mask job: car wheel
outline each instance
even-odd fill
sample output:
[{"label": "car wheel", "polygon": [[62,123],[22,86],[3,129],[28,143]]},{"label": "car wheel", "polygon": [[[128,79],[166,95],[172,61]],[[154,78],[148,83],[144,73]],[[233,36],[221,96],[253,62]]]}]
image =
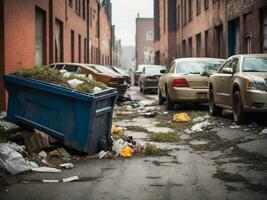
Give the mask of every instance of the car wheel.
[{"label": "car wheel", "polygon": [[209,95],[209,111],[212,116],[218,116],[222,114],[223,110],[223,108],[219,107],[215,104],[214,97],[214,93],[212,88],[209,93],[210,97]]},{"label": "car wheel", "polygon": [[174,104],[171,100],[168,94],[167,89],[166,87],[166,109],[168,110],[172,110],[174,108]]},{"label": "car wheel", "polygon": [[242,124],[246,123],[246,115],[243,108],[243,105],[240,92],[239,91],[235,91],[237,92],[234,92],[233,105],[233,117],[236,124]]},{"label": "car wheel", "polygon": [[159,105],[163,105],[164,101],[165,103],[165,97],[164,99],[161,93],[160,89],[158,89],[158,101]]}]

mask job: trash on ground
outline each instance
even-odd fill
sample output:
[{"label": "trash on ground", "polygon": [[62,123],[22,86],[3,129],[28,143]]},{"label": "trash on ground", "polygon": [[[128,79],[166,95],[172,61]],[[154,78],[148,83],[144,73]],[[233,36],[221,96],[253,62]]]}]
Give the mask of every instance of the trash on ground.
[{"label": "trash on ground", "polygon": [[122,134],[124,132],[124,128],[117,126],[113,124],[112,126],[111,133],[114,134]]},{"label": "trash on ground", "polygon": [[267,128],[265,129],[264,129],[258,134],[262,135],[267,134]]},{"label": "trash on ground", "polygon": [[232,129],[240,129],[242,127],[238,125],[234,125],[229,127]]},{"label": "trash on ground", "polygon": [[116,155],[119,155],[122,151],[124,148],[125,147],[129,144],[128,143],[124,141],[120,138],[120,139],[114,142],[113,145],[112,150],[116,152]]},{"label": "trash on ground", "polygon": [[43,183],[58,183],[60,181],[58,180],[43,180]]},{"label": "trash on ground", "polygon": [[8,144],[2,144],[4,143],[0,144],[0,166],[5,169],[12,174],[16,174],[27,171],[31,170],[32,168],[37,166],[37,164],[33,162],[26,161],[21,154],[14,150],[9,147]]},{"label": "trash on ground", "polygon": [[35,168],[30,169],[35,172],[42,172],[47,173],[45,172],[50,173],[58,173],[63,172],[59,169],[50,167],[39,167]]},{"label": "trash on ground", "polygon": [[20,153],[21,153],[25,152],[26,148],[25,146],[20,146],[15,143],[11,142],[9,142],[7,143],[8,147],[9,147],[14,150]]},{"label": "trash on ground", "polygon": [[0,120],[0,126],[2,126],[3,127],[5,131],[10,131],[14,130],[19,129],[19,128],[20,127],[15,124],[2,120]]},{"label": "trash on ground", "polygon": [[25,145],[30,154],[33,153],[37,153],[41,151],[42,149],[50,146],[49,141],[49,136],[39,131],[34,132],[36,133],[22,132],[21,135],[22,137]]},{"label": "trash on ground", "polygon": [[79,177],[77,176],[74,176],[70,177],[62,179],[63,182],[71,182],[79,179]]},{"label": "trash on ground", "polygon": [[200,116],[193,119],[193,123],[197,123],[202,122],[207,119],[211,118],[210,117],[209,115],[204,115],[206,116]]},{"label": "trash on ground", "polygon": [[70,158],[71,157],[69,153],[63,148],[58,148],[58,150],[62,156],[66,158]]},{"label": "trash on ground", "polygon": [[155,112],[147,112],[142,115],[145,117],[150,118],[151,116],[151,118],[156,116],[158,114]]},{"label": "trash on ground", "polygon": [[60,167],[67,169],[71,169],[75,166],[71,163],[62,163],[64,164],[60,164]]},{"label": "trash on ground", "polygon": [[42,152],[38,152],[40,153],[38,154],[40,158],[46,158],[47,157],[47,153],[44,151],[40,151]]},{"label": "trash on ground", "polygon": [[121,156],[125,158],[129,158],[132,157],[132,156],[134,152],[134,151],[131,147],[127,146],[125,146],[120,153],[120,157]]},{"label": "trash on ground", "polygon": [[208,121],[204,121],[206,122],[199,123],[193,126],[191,129],[193,132],[201,132],[205,130],[210,124]]},{"label": "trash on ground", "polygon": [[173,121],[175,122],[182,123],[190,121],[191,119],[188,115],[187,113],[179,113],[174,115],[173,116]]}]

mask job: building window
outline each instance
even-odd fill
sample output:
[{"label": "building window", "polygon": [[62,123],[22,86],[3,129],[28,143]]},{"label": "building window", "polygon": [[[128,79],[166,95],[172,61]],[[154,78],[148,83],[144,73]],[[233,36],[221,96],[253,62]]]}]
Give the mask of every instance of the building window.
[{"label": "building window", "polygon": [[182,56],[185,57],[186,57],[186,42],[184,39],[182,42]]},{"label": "building window", "polygon": [[246,48],[246,52],[247,54],[251,54],[252,52],[252,37],[251,36],[247,36],[245,39]]},{"label": "building window", "polygon": [[183,3],[182,7],[183,9],[183,14],[182,12],[183,20],[182,18],[183,22],[183,26],[184,25],[186,24],[187,16],[186,3],[187,0],[182,1]]},{"label": "building window", "polygon": [[38,65],[42,65],[46,64],[46,12],[43,10],[37,7],[35,9],[35,64]]},{"label": "building window", "polygon": [[75,59],[75,54],[74,56],[75,51],[74,46],[75,48],[74,44],[75,46],[75,41],[74,32],[75,31],[71,30],[71,62],[76,62],[74,61]]},{"label": "building window", "polygon": [[81,63],[81,36],[79,33],[78,38],[78,62]]},{"label": "building window", "polygon": [[86,17],[86,7],[85,0],[82,0],[82,17],[85,21]]},{"label": "building window", "polygon": [[209,8],[209,0],[204,0],[204,8],[207,9]]},{"label": "building window", "polygon": [[154,35],[153,31],[150,31],[146,32],[146,40],[149,41],[153,41],[154,39]]},{"label": "building window", "polygon": [[76,13],[80,16],[81,13],[80,12],[81,5],[79,4],[81,4],[80,0],[76,0],[75,5],[75,9]]},{"label": "building window", "polygon": [[180,6],[179,4],[177,11],[177,30],[181,29],[180,28]]},{"label": "building window", "polygon": [[68,2],[70,3],[68,3],[71,8],[73,5],[73,0],[69,0]]},{"label": "building window", "polygon": [[196,56],[199,57],[201,56],[201,33],[200,33],[196,35]]},{"label": "building window", "polygon": [[192,57],[192,38],[191,36],[188,40],[188,57]]},{"label": "building window", "polygon": [[87,60],[87,40],[88,39],[84,38],[84,63],[85,63],[89,62]]},{"label": "building window", "polygon": [[201,4],[200,0],[196,0],[196,14],[199,15],[200,15],[201,11]]},{"label": "building window", "polygon": [[215,31],[216,34],[215,47],[217,47],[217,54],[216,56],[220,58],[223,58],[223,25],[220,25],[215,28],[216,33]]},{"label": "building window", "polygon": [[192,21],[192,0],[189,0],[188,3],[188,22]]},{"label": "building window", "polygon": [[209,55],[208,48],[209,50],[209,44],[208,46],[209,42],[208,40],[209,38],[209,34],[208,30],[206,31],[205,32],[205,56],[208,57]]},{"label": "building window", "polygon": [[56,18],[55,25],[55,62],[63,62],[63,22],[57,19]]}]

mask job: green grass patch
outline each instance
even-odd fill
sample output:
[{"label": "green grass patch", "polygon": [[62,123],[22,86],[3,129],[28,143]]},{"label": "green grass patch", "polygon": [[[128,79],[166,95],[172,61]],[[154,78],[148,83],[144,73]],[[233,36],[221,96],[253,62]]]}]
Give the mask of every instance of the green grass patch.
[{"label": "green grass patch", "polygon": [[175,133],[150,133],[149,135],[151,140],[157,142],[178,142],[179,140],[179,138],[177,134]]},{"label": "green grass patch", "polygon": [[169,154],[168,155],[169,150],[165,149],[161,149],[156,147],[156,145],[148,143],[145,146],[145,147],[143,151],[144,155],[149,156],[168,156]]}]

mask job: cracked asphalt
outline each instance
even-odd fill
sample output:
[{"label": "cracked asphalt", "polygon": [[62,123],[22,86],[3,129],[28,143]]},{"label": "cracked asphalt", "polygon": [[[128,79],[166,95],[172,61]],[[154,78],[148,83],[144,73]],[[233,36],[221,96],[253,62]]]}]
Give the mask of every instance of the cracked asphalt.
[{"label": "cracked asphalt", "polygon": [[[144,132],[140,131],[128,130],[125,133],[141,144],[153,143],[162,148],[170,149],[169,156],[154,157],[135,155],[129,159],[118,158],[99,160],[82,160],[75,164],[74,168],[58,174],[46,173],[27,173],[19,176],[16,184],[9,186],[7,190],[0,193],[0,199],[26,200],[30,199],[47,200],[70,199],[116,200],[121,199],[135,199],[153,200],[157,199],[170,200],[181,200],[234,199],[239,200],[260,199],[267,200],[267,134],[258,134],[267,125],[262,122],[262,116],[245,126],[234,126],[231,117],[231,113],[227,112],[221,117],[208,119],[211,124],[209,129],[199,133],[188,133],[183,130],[191,128],[194,123],[182,124],[174,124],[170,121],[174,113],[186,112],[192,117],[203,116],[207,114],[207,105],[191,105],[179,106],[173,111],[166,113],[164,107],[156,105],[157,95],[143,95],[138,92],[138,88],[134,87],[129,90],[133,99],[139,99],[142,106],[141,108],[129,108],[131,106],[117,107],[113,122],[121,127],[137,126],[147,130]],[[151,140],[150,136],[156,132],[161,134],[176,133],[179,140],[174,142],[161,142]],[[43,179],[59,179],[78,175],[79,181],[65,183],[42,183]],[[143,113],[152,111],[158,113],[156,117],[148,118],[142,117]],[[123,118],[115,118],[119,113],[124,113]],[[167,122],[164,127],[159,125],[160,122]]]}]

